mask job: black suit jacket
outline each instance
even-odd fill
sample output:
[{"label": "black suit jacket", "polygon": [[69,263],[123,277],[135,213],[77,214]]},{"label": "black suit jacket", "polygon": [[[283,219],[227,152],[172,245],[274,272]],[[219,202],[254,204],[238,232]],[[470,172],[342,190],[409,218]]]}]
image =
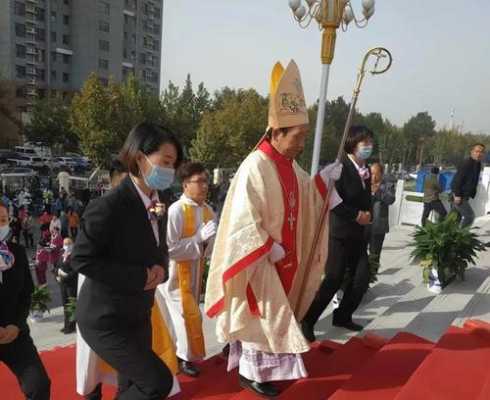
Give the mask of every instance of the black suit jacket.
[{"label": "black suit jacket", "polygon": [[454,177],[451,186],[453,192],[455,196],[466,198],[475,198],[481,170],[481,162],[473,160],[471,157],[462,163],[458,168],[457,172]]},{"label": "black suit jacket", "polygon": [[346,157],[343,163],[343,170],[340,178],[336,183],[336,188],[343,202],[333,209],[330,216],[330,235],[334,237],[343,238],[362,238],[364,233],[364,227],[358,224],[356,221],[359,211],[371,211],[371,179],[369,178],[364,181],[365,185],[363,186],[361,178],[355,166],[351,160]]},{"label": "black suit jacket", "polygon": [[[120,185],[103,196],[90,202],[85,211],[81,220],[80,232],[77,238],[71,260],[73,269],[86,276],[77,301],[77,321],[82,326],[103,330],[111,329],[116,325],[130,326],[148,318],[154,299],[154,290],[144,290],[147,278],[147,268],[157,264],[168,270],[168,251],[166,241],[166,216],[159,221],[160,245],[156,242],[147,211],[131,179],[127,177]],[[160,193],[160,201],[165,202],[166,194]]]},{"label": "black suit jacket", "polygon": [[28,326],[26,321],[29,313],[31,302],[31,297],[34,287],[27,257],[25,249],[20,245],[13,243],[8,243],[9,249],[15,257],[14,265],[9,269],[3,272],[3,283],[0,283],[0,326],[4,327],[11,324],[16,325],[21,331],[28,331]]}]

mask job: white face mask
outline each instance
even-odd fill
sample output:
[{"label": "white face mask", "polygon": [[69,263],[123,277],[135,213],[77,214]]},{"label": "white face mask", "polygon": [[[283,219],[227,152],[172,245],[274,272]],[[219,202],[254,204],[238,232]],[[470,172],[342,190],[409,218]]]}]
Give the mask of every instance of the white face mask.
[{"label": "white face mask", "polygon": [[5,226],[0,227],[0,241],[2,241],[6,240],[10,232],[10,227],[9,225],[5,225]]},{"label": "white face mask", "polygon": [[71,253],[73,249],[73,245],[64,245],[63,248],[65,253]]}]

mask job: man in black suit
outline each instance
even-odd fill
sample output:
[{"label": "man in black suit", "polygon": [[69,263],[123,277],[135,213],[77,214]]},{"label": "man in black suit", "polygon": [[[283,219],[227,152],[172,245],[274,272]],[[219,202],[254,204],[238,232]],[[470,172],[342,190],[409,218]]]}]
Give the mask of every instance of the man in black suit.
[{"label": "man in black suit", "polygon": [[454,207],[461,217],[461,227],[472,226],[475,216],[474,212],[469,202],[470,198],[474,198],[476,195],[480,174],[482,167],[481,163],[485,154],[485,146],[482,144],[476,144],[472,146],[470,157],[463,162],[459,167],[451,185],[454,198]]},{"label": "man in black suit", "polygon": [[305,336],[310,342],[315,340],[313,329],[320,316],[344,282],[346,271],[350,274],[349,283],[342,298],[339,308],[334,311],[333,325],[343,327],[350,330],[362,330],[361,326],[352,321],[352,315],[359,305],[369,284],[369,271],[367,267],[367,245],[365,237],[365,226],[371,223],[371,179],[366,160],[371,156],[373,147],[373,134],[368,128],[360,126],[353,126],[350,130],[345,147],[345,155],[341,177],[336,183],[336,188],[343,202],[330,211],[330,221],[329,254],[326,266],[326,274],[313,302],[302,321],[302,329]]}]

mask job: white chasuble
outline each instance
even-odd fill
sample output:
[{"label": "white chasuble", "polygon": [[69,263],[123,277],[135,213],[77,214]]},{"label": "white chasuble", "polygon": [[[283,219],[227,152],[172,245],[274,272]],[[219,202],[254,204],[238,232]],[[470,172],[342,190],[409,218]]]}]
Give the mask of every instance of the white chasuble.
[{"label": "white chasuble", "polygon": [[[288,168],[268,142],[264,141],[259,148],[245,159],[232,181],[224,206],[218,230],[207,283],[205,307],[208,316],[217,318],[216,333],[221,343],[240,341],[251,346],[256,350],[267,353],[302,353],[309,350],[309,344],[303,336],[298,323],[309,307],[321,282],[327,256],[328,222],[321,234],[317,250],[307,276],[305,274],[306,260],[312,245],[315,227],[319,219],[327,192],[325,184],[319,176],[312,178],[294,162],[290,164],[291,174],[283,173]],[[270,262],[268,256],[274,242],[283,245],[287,257],[275,265]],[[330,208],[341,202],[336,192],[332,192]]]},{"label": "white chasuble", "polygon": [[204,259],[211,251],[213,247],[213,238],[209,243],[203,244],[198,242],[196,234],[201,225],[214,218],[214,214],[211,208],[205,203],[202,207],[184,195],[169,207],[168,213],[167,240],[169,255],[169,280],[158,287],[166,300],[170,316],[176,333],[175,337],[177,350],[177,357],[187,361],[192,361],[203,359],[205,355],[204,338],[202,328],[202,318],[199,307],[204,269]]}]

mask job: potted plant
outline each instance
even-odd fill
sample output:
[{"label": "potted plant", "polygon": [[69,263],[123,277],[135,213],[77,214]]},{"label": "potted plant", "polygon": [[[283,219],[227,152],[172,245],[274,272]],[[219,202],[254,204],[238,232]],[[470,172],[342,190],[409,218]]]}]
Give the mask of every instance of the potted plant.
[{"label": "potted plant", "polygon": [[31,305],[30,309],[31,313],[31,321],[36,322],[40,320],[45,312],[49,313],[49,309],[48,305],[51,300],[51,296],[47,286],[43,285],[41,286],[35,287],[31,297]]},{"label": "potted plant", "polygon": [[438,294],[443,288],[456,277],[464,281],[464,274],[469,264],[475,264],[477,253],[485,249],[486,245],[478,239],[476,233],[472,232],[470,227],[462,228],[458,220],[458,215],[455,213],[450,213],[445,219],[437,223],[432,223],[428,221],[425,227],[417,227],[414,236],[412,256],[418,261],[423,270],[423,275],[424,283],[428,284],[428,289]]},{"label": "potted plant", "polygon": [[76,308],[77,300],[75,297],[69,297],[68,300],[67,304],[65,305],[65,309],[67,313],[69,322],[75,322],[76,320],[76,315],[75,317],[76,312]]}]

